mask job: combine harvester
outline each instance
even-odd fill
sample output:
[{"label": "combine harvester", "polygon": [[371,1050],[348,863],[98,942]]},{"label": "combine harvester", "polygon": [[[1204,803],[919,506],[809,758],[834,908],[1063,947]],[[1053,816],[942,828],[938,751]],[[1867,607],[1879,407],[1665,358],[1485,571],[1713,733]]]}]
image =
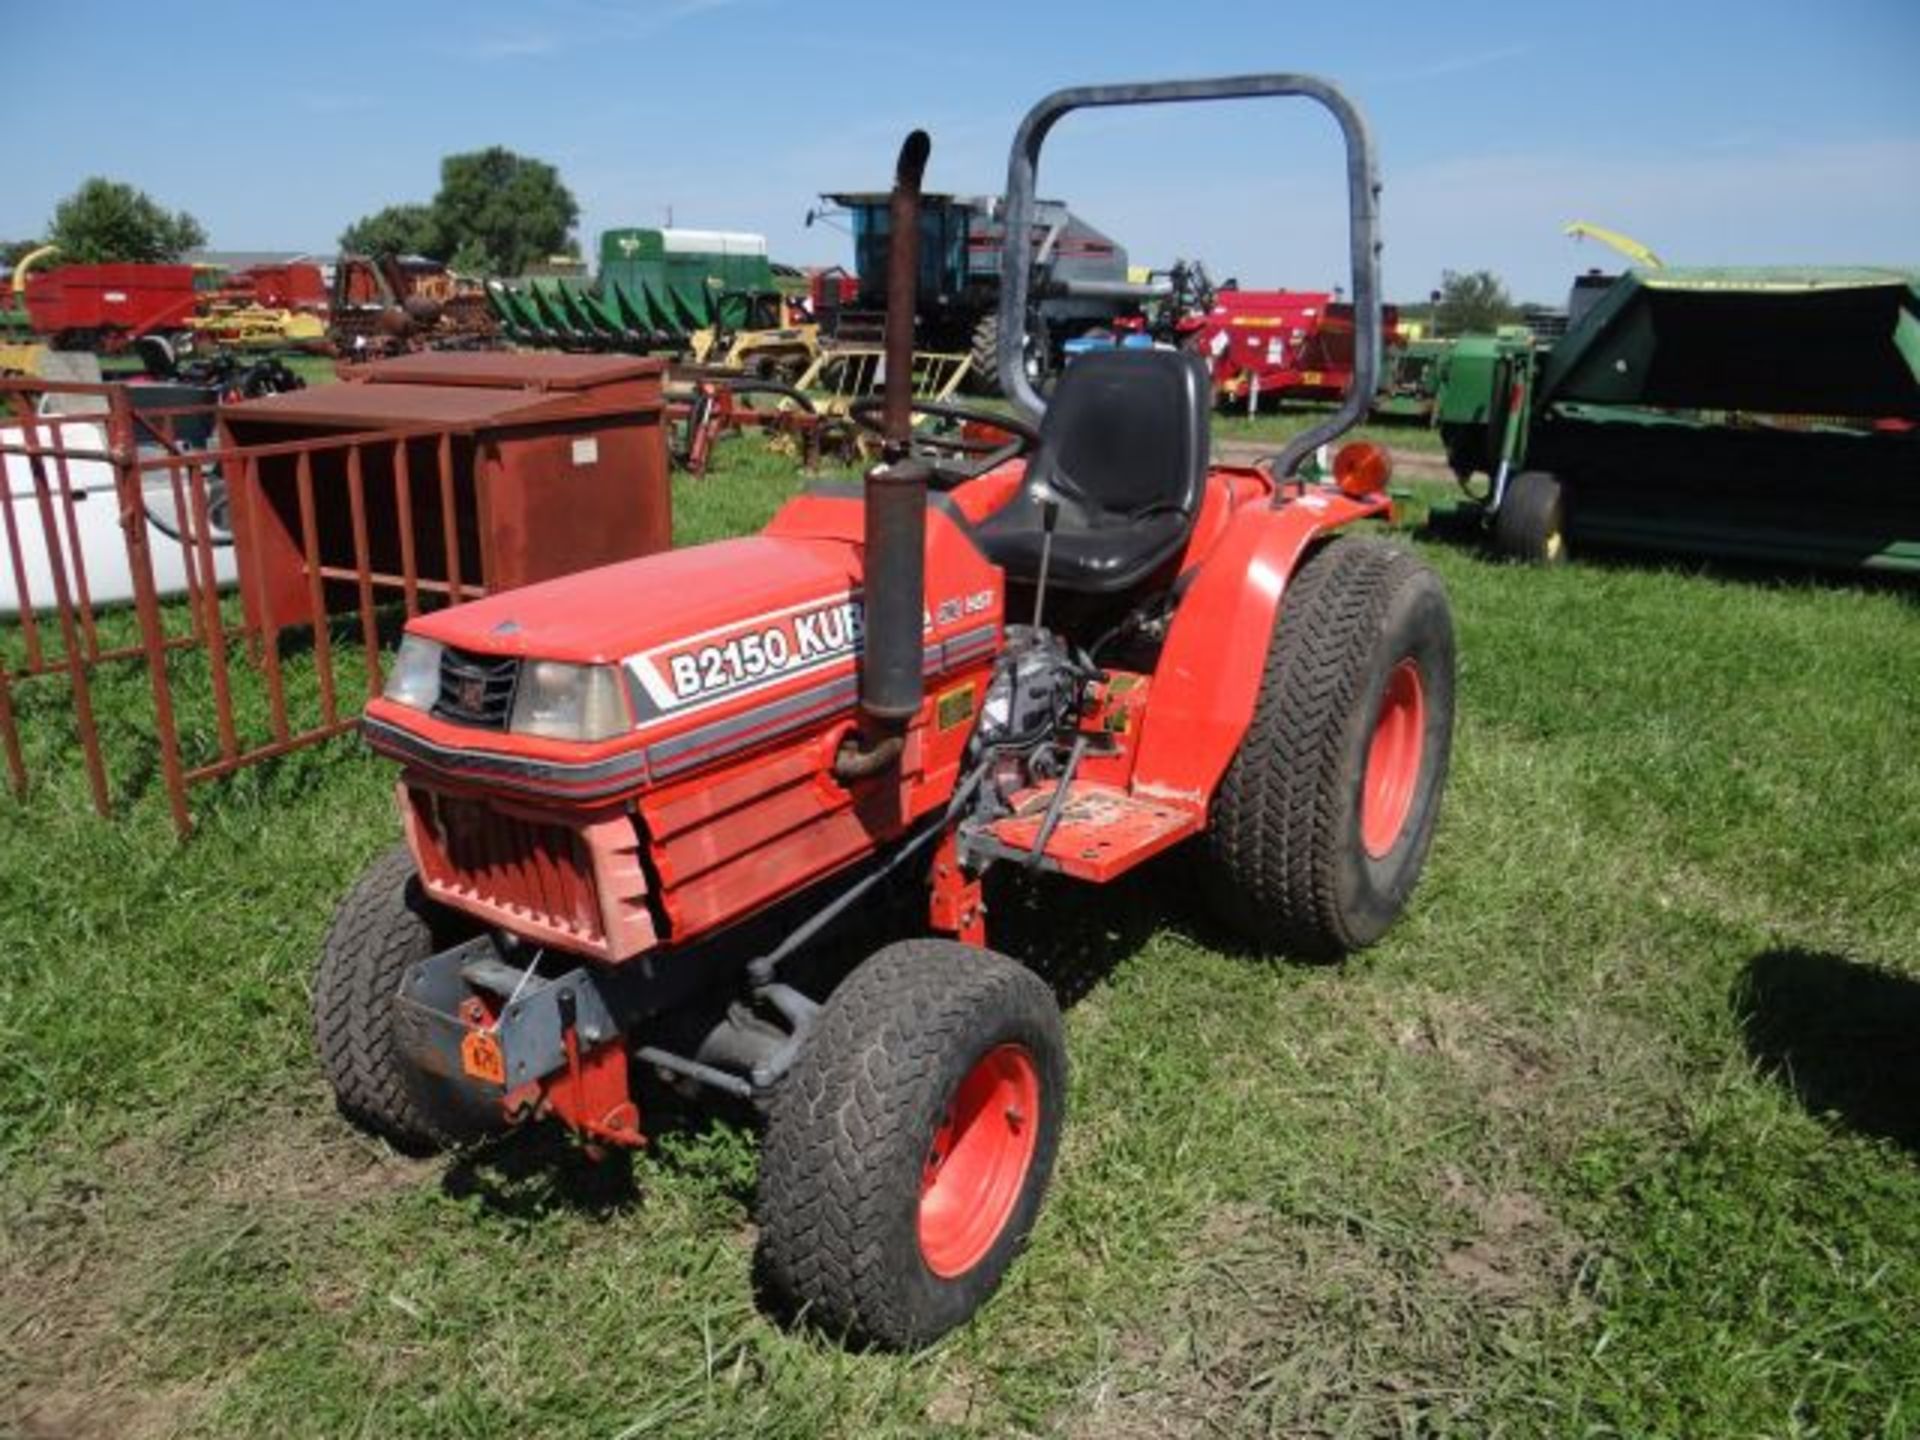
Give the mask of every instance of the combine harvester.
[{"label": "combine harvester", "polygon": [[1824,566],[1920,570],[1920,271],[1864,268],[1633,269],[1612,282],[1550,344],[1526,335],[1461,337],[1445,360],[1435,414],[1451,466],[1464,485],[1477,473],[1491,478],[1480,502],[1501,550],[1543,564],[1565,560],[1571,544],[1589,541]]},{"label": "combine harvester", "polygon": [[[929,194],[922,199],[915,334],[923,352],[965,358],[974,388],[985,394],[1002,393],[996,373],[1005,212],[1000,197]],[[1037,200],[1028,230],[1033,279],[1023,341],[1025,374],[1033,384],[1063,367],[1074,338],[1137,316],[1141,303],[1166,294],[1168,286],[1131,280],[1126,249],[1057,201]],[[814,301],[824,325],[838,342],[878,345],[886,302],[891,249],[887,192],[834,192],[821,197],[831,209],[810,213],[807,222],[840,214],[851,220],[856,270],[851,286],[816,284]]]}]

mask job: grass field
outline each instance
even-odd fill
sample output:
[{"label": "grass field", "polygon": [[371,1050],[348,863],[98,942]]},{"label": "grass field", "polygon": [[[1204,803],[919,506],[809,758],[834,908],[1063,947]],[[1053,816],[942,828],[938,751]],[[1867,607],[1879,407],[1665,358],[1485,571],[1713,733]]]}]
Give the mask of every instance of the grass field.
[{"label": "grass field", "polygon": [[[1333,968],[1240,952],[1194,910],[1177,855],[1106,893],[1016,883],[995,892],[997,943],[1037,964],[1067,998],[1073,1077],[1067,1145],[1033,1248],[978,1323],[922,1356],[857,1356],[764,1319],[751,1292],[753,1139],[734,1124],[688,1116],[624,1171],[536,1139],[450,1162],[404,1161],[336,1119],[305,1033],[307,973],[335,899],[395,834],[388,769],[349,740],[196,791],[198,835],[176,846],[142,735],[146,690],[136,671],[101,682],[123,818],[101,823],[88,811],[56,681],[21,691],[37,791],[0,818],[0,1434],[134,1436],[812,1436],[816,1434],[1906,1436],[1920,1430],[1920,606],[1915,590],[1616,563],[1537,573],[1492,562],[1469,546],[1416,537],[1450,588],[1460,633],[1460,712],[1451,786],[1428,874],[1405,921],[1375,950]],[[748,442],[728,442],[708,479],[677,482],[683,541],[756,525],[792,484]]]}]

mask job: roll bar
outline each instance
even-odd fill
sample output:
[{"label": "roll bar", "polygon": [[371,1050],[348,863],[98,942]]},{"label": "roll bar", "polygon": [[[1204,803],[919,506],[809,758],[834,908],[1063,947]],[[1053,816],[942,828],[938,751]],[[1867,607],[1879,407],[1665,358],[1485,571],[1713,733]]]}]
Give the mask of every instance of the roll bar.
[{"label": "roll bar", "polygon": [[1080,108],[1250,98],[1302,96],[1324,105],[1339,125],[1345,140],[1349,205],[1349,239],[1355,331],[1354,378],[1337,413],[1291,439],[1280,449],[1273,468],[1277,477],[1288,477],[1305,456],[1362,420],[1378,386],[1381,340],[1378,197],[1380,188],[1373,146],[1364,116],[1349,98],[1328,80],[1305,74],[1262,74],[1197,80],[1087,86],[1058,90],[1033,105],[1017,129],[1009,156],[998,324],[997,370],[1002,391],[1037,421],[1047,406],[1025,374],[1024,353],[1030,284],[1030,231],[1040,150],[1051,128],[1069,112]]}]

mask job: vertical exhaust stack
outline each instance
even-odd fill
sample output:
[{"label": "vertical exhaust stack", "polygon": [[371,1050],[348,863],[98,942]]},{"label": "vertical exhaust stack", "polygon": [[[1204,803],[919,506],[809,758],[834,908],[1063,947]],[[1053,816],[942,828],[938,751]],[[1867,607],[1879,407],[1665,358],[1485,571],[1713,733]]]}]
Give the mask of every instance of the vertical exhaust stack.
[{"label": "vertical exhaust stack", "polygon": [[929,468],[910,456],[913,352],[919,248],[920,187],[931,144],[926,132],[915,130],[900,148],[891,200],[891,226],[885,342],[884,459],[865,476],[865,631],[859,707],[870,722],[894,732],[862,752],[861,761],[851,761],[843,751],[840,769],[864,762],[870,774],[896,759],[902,743],[900,732],[923,700],[924,551]]}]

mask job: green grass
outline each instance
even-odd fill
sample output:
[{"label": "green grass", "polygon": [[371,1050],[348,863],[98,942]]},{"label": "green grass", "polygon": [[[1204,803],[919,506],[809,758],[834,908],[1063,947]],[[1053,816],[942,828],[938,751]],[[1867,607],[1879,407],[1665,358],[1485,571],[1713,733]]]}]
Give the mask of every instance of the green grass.
[{"label": "green grass", "polygon": [[[1240,410],[1214,416],[1213,433],[1216,440],[1233,442],[1285,440],[1333,412],[1332,405],[1290,404],[1277,411],[1269,409],[1250,417]],[[1442,448],[1438,432],[1422,423],[1410,421],[1376,420],[1355,427],[1345,438],[1365,439],[1397,449],[1440,455]]]},{"label": "green grass", "polygon": [[[1920,1428],[1920,731],[1915,708],[1920,605],[1910,591],[1622,564],[1527,572],[1450,544],[1417,540],[1450,588],[1460,633],[1460,711],[1451,788],[1427,876],[1405,921],[1374,951],[1327,969],[1241,954],[1192,907],[1178,856],[1100,894],[1062,886],[1001,886],[995,935],[1067,991],[1074,1072],[1066,1150],[1034,1246],[978,1323],[920,1357],[855,1356],[764,1319],[750,1288],[752,1137],[719,1122],[671,1129],[624,1174],[543,1144],[458,1163],[402,1161],[336,1119],[305,1034],[307,970],[335,899],[395,834],[388,767],[343,741],[195,792],[198,834],[176,846],[143,739],[145,684],[131,667],[101,676],[121,818],[102,823],[86,808],[60,681],[20,689],[36,792],[0,810],[0,1432],[161,1436],[1111,1434],[1908,1436]],[[757,525],[794,483],[753,441],[727,440],[709,478],[675,482],[683,542]],[[312,704],[311,662],[294,656],[296,703]]]},{"label": "green grass", "polygon": [[332,383],[336,378],[336,362],[332,356],[291,353],[283,356],[284,363],[309,385]]}]

